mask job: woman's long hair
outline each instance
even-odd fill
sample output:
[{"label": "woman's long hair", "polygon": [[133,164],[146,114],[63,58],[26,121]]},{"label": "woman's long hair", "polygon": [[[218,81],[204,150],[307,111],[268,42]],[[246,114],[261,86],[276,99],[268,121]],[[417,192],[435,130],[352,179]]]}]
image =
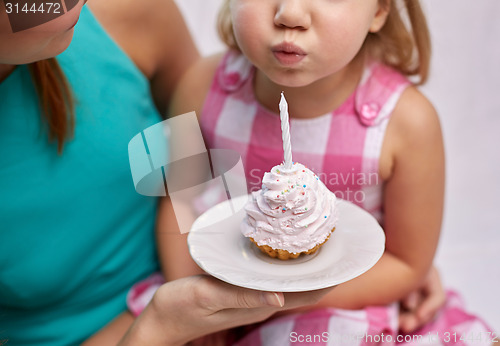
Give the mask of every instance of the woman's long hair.
[{"label": "woman's long hair", "polygon": [[[359,54],[366,53],[373,58],[379,59],[383,63],[396,69],[406,76],[418,76],[417,84],[423,84],[428,79],[431,49],[430,36],[426,20],[420,4],[419,0],[380,0],[381,6],[391,6],[385,25],[376,33],[369,33]],[[234,35],[230,12],[230,0],[226,0],[219,13],[218,24],[218,30],[221,38],[229,48],[239,50]]]},{"label": "woman's long hair", "polygon": [[42,116],[48,128],[49,141],[57,141],[57,149],[59,154],[62,153],[65,141],[73,134],[75,121],[74,110],[74,104],[71,91],[68,83],[60,66],[55,58],[48,59],[32,63],[28,65],[39,99]]}]

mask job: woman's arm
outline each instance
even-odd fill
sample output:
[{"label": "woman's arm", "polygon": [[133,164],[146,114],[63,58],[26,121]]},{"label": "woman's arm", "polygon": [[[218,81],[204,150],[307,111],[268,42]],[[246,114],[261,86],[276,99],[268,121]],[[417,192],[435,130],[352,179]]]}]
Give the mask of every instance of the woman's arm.
[{"label": "woman's arm", "polygon": [[331,289],[327,289],[291,294],[263,292],[233,286],[206,275],[200,275],[169,282],[158,289],[150,303],[134,323],[125,336],[120,345],[180,345],[204,335],[225,329],[257,322],[264,320],[277,311],[315,303]]},{"label": "woman's arm", "polygon": [[112,345],[116,345],[125,334],[131,326],[135,319],[135,317],[129,312],[124,312],[117,317],[109,323],[103,328],[83,343],[82,346],[89,346]]},{"label": "woman's arm", "polygon": [[413,86],[404,92],[389,122],[380,160],[380,176],[385,182],[384,199],[386,250],[379,262],[370,270],[356,279],[340,285],[321,301],[320,305],[351,309],[361,308],[370,305],[388,304],[400,300],[419,285],[429,271],[436,249],[440,232],[443,209],[444,185],[444,154],[441,130],[437,115],[431,104]]}]

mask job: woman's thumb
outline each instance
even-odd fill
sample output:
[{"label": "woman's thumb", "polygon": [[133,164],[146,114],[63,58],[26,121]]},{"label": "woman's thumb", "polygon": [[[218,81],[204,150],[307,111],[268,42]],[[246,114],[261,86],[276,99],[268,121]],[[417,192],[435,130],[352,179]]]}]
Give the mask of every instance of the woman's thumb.
[{"label": "woman's thumb", "polygon": [[283,293],[271,292],[261,292],[261,295],[260,295],[262,303],[269,306],[282,307],[284,306],[284,297]]}]

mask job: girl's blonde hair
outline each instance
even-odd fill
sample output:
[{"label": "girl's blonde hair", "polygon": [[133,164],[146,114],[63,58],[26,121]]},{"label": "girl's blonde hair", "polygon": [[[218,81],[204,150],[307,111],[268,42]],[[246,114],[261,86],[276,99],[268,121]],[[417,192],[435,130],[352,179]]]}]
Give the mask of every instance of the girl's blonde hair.
[{"label": "girl's blonde hair", "polygon": [[[369,33],[359,54],[366,53],[371,57],[378,59],[383,63],[396,69],[406,76],[415,76],[419,78],[416,84],[423,84],[428,79],[431,49],[430,36],[426,20],[420,4],[419,0],[380,0],[381,4],[389,7],[389,13],[385,24],[377,33]],[[239,50],[234,35],[230,11],[230,0],[225,0],[220,10],[218,20],[218,29],[220,37],[229,48]]]}]

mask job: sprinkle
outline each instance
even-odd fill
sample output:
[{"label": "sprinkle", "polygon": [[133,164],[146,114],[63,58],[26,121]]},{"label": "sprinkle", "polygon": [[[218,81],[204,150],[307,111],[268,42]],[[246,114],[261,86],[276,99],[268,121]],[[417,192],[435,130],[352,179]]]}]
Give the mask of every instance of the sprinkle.
[{"label": "sprinkle", "polygon": [[317,180],[320,180],[318,179],[320,178],[316,177]]},{"label": "sprinkle", "polygon": [[306,188],[306,185],[304,183],[303,187]]},{"label": "sprinkle", "polygon": [[279,181],[279,179],[276,180]]},{"label": "sprinkle", "polygon": [[304,226],[307,228],[308,228],[308,225]]},{"label": "sprinkle", "polygon": [[327,217],[328,216],[324,216],[325,220]]},{"label": "sprinkle", "polygon": [[277,198],[279,198],[279,195],[277,195]]},{"label": "sprinkle", "polygon": [[305,170],[302,170],[302,172],[305,172]]},{"label": "sprinkle", "polygon": [[276,172],[279,174],[280,172],[280,170],[278,168]]},{"label": "sprinkle", "polygon": [[302,192],[302,195],[305,195],[305,192]]},{"label": "sprinkle", "polygon": [[283,208],[282,210],[283,214],[286,210],[286,208]]},{"label": "sprinkle", "polygon": [[305,210],[307,211],[308,209],[306,206]]}]

